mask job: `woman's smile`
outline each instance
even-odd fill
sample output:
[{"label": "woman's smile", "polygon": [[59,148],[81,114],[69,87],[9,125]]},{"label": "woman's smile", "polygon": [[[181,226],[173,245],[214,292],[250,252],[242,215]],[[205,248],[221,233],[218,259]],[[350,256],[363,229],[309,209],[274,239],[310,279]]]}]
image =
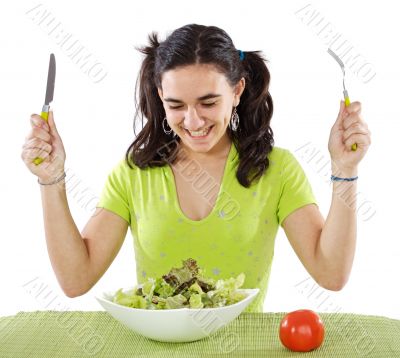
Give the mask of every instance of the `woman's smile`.
[{"label": "woman's smile", "polygon": [[202,130],[196,131],[191,131],[185,128],[183,128],[185,131],[186,135],[187,135],[191,138],[196,140],[203,139],[207,138],[211,132],[214,126],[214,125],[206,127]]}]

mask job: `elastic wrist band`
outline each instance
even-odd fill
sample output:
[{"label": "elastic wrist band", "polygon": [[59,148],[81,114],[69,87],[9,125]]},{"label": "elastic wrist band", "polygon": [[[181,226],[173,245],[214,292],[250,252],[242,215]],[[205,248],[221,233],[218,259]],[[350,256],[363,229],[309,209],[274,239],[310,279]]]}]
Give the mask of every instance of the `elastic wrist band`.
[{"label": "elastic wrist band", "polygon": [[333,175],[331,175],[331,180],[334,181],[353,181],[358,179],[358,176],[354,177],[347,178],[343,178],[337,177]]}]

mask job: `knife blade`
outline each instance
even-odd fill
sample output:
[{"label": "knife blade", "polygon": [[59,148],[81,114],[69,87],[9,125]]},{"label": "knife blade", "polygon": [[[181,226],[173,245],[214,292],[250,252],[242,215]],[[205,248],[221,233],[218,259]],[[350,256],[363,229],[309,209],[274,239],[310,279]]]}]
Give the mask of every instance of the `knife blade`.
[{"label": "knife blade", "polygon": [[53,101],[54,91],[56,68],[55,58],[54,54],[50,54],[49,66],[48,73],[47,84],[46,88],[45,103],[47,106]]},{"label": "knife blade", "polygon": [[[44,120],[48,121],[48,115],[50,108],[50,104],[53,100],[54,92],[55,81],[56,69],[55,57],[53,53],[50,56],[48,72],[46,91],[44,104],[42,108],[41,116]],[[44,161],[43,160],[42,158],[38,157],[37,157],[32,161],[37,165]]]}]

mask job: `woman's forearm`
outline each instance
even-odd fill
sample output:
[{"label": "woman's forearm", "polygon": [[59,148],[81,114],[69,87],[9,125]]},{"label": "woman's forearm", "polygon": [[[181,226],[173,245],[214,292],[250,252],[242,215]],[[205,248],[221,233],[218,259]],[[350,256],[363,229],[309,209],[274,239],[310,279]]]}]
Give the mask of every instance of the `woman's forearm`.
[{"label": "woman's forearm", "polygon": [[[328,289],[337,291],[341,289],[347,281],[351,271],[356,247],[357,224],[356,209],[356,199],[357,180],[352,181],[332,181],[332,199],[331,206],[320,237],[316,252],[316,259],[318,263],[320,275],[319,284]],[[357,176],[357,169],[345,170],[339,170],[332,164],[332,174],[339,177],[352,177]]]},{"label": "woman's forearm", "polygon": [[86,276],[89,262],[88,252],[81,235],[71,215],[68,204],[64,179],[60,182],[53,185],[41,185],[41,194],[43,209],[43,215],[47,249],[54,272],[61,287],[67,296],[74,297],[79,293],[87,280]]}]

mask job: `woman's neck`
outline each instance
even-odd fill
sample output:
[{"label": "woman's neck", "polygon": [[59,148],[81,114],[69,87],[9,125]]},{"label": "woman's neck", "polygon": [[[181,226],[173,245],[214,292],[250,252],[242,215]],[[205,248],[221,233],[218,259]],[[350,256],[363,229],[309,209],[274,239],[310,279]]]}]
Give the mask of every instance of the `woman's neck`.
[{"label": "woman's neck", "polygon": [[190,149],[186,146],[181,144],[181,149],[178,155],[178,160],[182,162],[191,161],[197,161],[201,165],[207,166],[212,165],[221,161],[225,161],[229,153],[232,143],[229,137],[226,135],[220,139],[220,140],[211,150],[205,153],[195,152]]}]

